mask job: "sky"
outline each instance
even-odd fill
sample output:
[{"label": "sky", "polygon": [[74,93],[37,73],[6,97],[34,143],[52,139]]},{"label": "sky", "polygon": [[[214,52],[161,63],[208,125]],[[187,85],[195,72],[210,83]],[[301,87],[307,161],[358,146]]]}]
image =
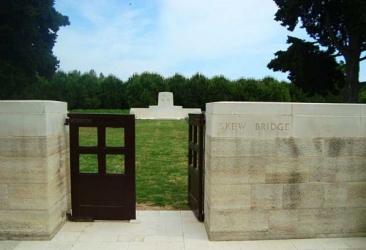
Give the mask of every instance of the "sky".
[{"label": "sky", "polygon": [[[231,80],[242,78],[250,78],[261,79],[267,76],[271,76],[281,81],[287,79],[288,73],[275,72],[267,68],[267,64],[274,58],[274,53],[280,50],[286,50],[289,45],[285,43],[288,35],[310,40],[305,31],[301,29],[290,32],[273,19],[278,8],[273,0],[76,0],[56,0],[55,5],[56,10],[69,17],[71,25],[60,28],[55,46],[53,51],[60,61],[60,70],[67,71],[78,70],[84,73],[92,69],[106,76],[112,74],[125,81],[135,73],[150,72],[158,73],[164,77],[170,77],[177,73],[181,74],[188,78],[197,73],[210,77],[222,75]],[[360,63],[360,81],[366,81],[366,61]]]}]

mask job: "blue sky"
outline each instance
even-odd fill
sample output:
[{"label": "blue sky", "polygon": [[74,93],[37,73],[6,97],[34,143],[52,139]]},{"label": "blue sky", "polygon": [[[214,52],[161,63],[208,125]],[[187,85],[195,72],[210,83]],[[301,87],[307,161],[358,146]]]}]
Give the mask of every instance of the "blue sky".
[{"label": "blue sky", "polygon": [[[287,74],[274,72],[266,67],[270,60],[274,58],[274,53],[279,50],[287,50],[287,35],[307,38],[306,32],[299,30],[289,32],[274,20],[274,15],[277,10],[275,3],[271,0],[127,0],[56,0],[55,8],[63,14],[69,16],[71,25],[59,29],[57,42],[54,48],[54,53],[60,61],[60,69],[65,71],[78,70],[85,72],[93,69],[97,72],[106,75],[113,74],[122,80],[126,80],[135,73],[150,72],[155,72],[165,77],[173,76],[176,72],[188,77],[196,73],[201,73],[208,77],[223,75],[232,80],[242,78],[253,78],[260,79],[266,76],[272,76],[280,80],[287,80]],[[361,62],[360,81],[366,81],[366,62]]]}]

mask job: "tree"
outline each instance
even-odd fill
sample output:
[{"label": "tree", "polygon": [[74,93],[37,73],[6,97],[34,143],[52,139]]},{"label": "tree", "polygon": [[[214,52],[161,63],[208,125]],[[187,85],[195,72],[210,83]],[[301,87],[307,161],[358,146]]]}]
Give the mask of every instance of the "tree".
[{"label": "tree", "polygon": [[188,80],[187,85],[187,97],[190,99],[186,102],[190,104],[186,107],[188,108],[200,108],[204,110],[206,109],[205,105],[207,101],[207,92],[209,79],[203,75],[199,73],[197,73],[194,75]]},{"label": "tree", "polygon": [[8,98],[19,98],[27,85],[34,83],[40,77],[51,78],[58,67],[59,62],[53,54],[52,50],[56,40],[59,28],[70,24],[67,16],[64,16],[55,10],[54,5],[54,0],[34,0],[30,1],[16,0],[0,1],[0,77],[1,99]]},{"label": "tree", "polygon": [[358,101],[360,61],[366,59],[366,57],[362,57],[362,52],[366,51],[366,0],[274,0],[279,8],[275,15],[275,20],[281,22],[281,25],[287,27],[288,30],[293,31],[300,20],[302,24],[301,28],[305,28],[310,37],[319,43],[319,45],[325,47],[327,51],[335,56],[343,56],[345,61],[346,70],[345,79],[345,102],[353,103]]},{"label": "tree", "polygon": [[344,84],[344,75],[339,64],[336,62],[335,58],[328,53],[320,50],[319,46],[311,42],[306,42],[303,40],[289,36],[287,42],[287,43],[291,44],[286,51],[279,51],[275,53],[276,58],[272,60],[267,66],[269,68],[275,71],[289,72],[288,78],[293,84],[306,93],[312,95],[316,94],[327,95],[328,93],[339,94],[339,89],[343,88]]},{"label": "tree", "polygon": [[126,98],[129,108],[138,108],[147,107],[151,105],[158,105],[158,93],[161,92],[168,91],[169,88],[163,77],[155,73],[144,72],[141,74],[135,74],[131,77],[130,77],[126,83]]},{"label": "tree", "polygon": [[211,79],[208,82],[207,94],[207,98],[206,102],[226,101],[230,100],[230,81],[226,78],[224,76],[220,75],[221,76],[215,76]]},{"label": "tree", "polygon": [[124,109],[128,108],[127,103],[125,99],[125,84],[123,84],[123,81],[112,75],[110,75],[105,78],[100,76],[99,79],[100,81],[102,78],[102,86],[101,84],[102,90],[102,95],[101,99],[102,103],[102,107],[106,109]]},{"label": "tree", "polygon": [[173,92],[174,101],[174,105],[178,106],[182,106],[186,107],[187,103],[186,102],[187,98],[186,95],[187,83],[187,79],[182,75],[177,73],[173,76],[165,79],[164,80],[168,86],[170,91]]}]

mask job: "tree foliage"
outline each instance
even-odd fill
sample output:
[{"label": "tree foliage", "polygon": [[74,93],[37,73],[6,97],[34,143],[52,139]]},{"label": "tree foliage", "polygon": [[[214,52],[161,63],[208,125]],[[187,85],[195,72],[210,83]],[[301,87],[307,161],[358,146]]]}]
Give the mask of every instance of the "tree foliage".
[{"label": "tree foliage", "polygon": [[159,92],[168,91],[168,87],[164,81],[163,77],[155,73],[151,73],[145,72],[140,75],[136,74],[129,78],[126,84],[126,97],[129,107],[147,107],[150,105],[157,105],[157,97]]},{"label": "tree foliage", "polygon": [[29,1],[17,0],[6,1],[0,1],[0,85],[1,90],[0,99],[12,97],[21,98],[27,86],[36,82],[38,77],[44,77],[49,80],[53,75],[58,67],[59,62],[53,54],[52,50],[56,40],[58,31],[61,26],[69,25],[68,17],[61,14],[54,9],[54,0],[33,0]]},{"label": "tree foliage", "polygon": [[279,51],[275,53],[276,58],[272,60],[268,65],[269,68],[275,71],[289,72],[288,79],[299,88],[306,93],[313,95],[316,94],[325,95],[329,93],[339,94],[339,89],[342,89],[344,85],[344,75],[334,57],[327,52],[320,50],[319,46],[311,42],[306,42],[303,40],[288,36],[287,44],[291,44],[286,51]]},{"label": "tree foliage", "polygon": [[293,31],[297,25],[301,22],[301,28],[305,29],[311,38],[318,42],[322,46],[326,48],[328,53],[335,55],[341,55],[344,57],[346,69],[345,92],[345,102],[357,102],[359,89],[359,62],[366,58],[362,58],[362,52],[366,50],[366,1],[361,0],[274,0],[279,8],[275,15],[275,20],[278,21],[289,30]]},{"label": "tree foliage", "polygon": [[[205,109],[205,103],[219,101],[277,101],[286,102],[291,101],[289,89],[290,85],[286,82],[280,82],[271,77],[266,77],[260,80],[243,78],[238,80],[232,81],[222,76],[217,76],[210,78],[198,73],[189,78],[177,74],[171,77],[164,79],[160,74],[145,72],[141,74],[134,74],[125,82],[112,75],[106,77],[102,74],[98,74],[93,70],[83,73],[75,70],[67,73],[62,71],[57,71],[51,80],[47,80],[43,78],[39,78],[37,84],[31,85],[27,92],[30,99],[47,100],[54,100],[68,102],[68,109],[126,109],[138,107],[147,107],[151,105],[157,105],[159,92],[169,91],[173,92],[174,100],[174,105],[181,106],[185,108],[200,108]],[[308,101],[305,97],[300,101]],[[295,89],[294,95],[298,95]]]}]

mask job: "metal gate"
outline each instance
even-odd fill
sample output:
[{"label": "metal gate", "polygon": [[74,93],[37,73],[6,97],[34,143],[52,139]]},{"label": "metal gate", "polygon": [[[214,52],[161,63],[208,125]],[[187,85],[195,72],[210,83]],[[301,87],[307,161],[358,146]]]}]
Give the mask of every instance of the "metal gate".
[{"label": "metal gate", "polygon": [[189,130],[188,153],[188,203],[191,209],[199,221],[204,221],[204,147],[205,125],[205,114],[189,114]]},{"label": "metal gate", "polygon": [[136,218],[135,165],[135,115],[99,114],[69,114],[66,124],[69,124],[70,136],[71,191],[72,207],[72,214],[71,219],[76,220],[128,220]]}]

